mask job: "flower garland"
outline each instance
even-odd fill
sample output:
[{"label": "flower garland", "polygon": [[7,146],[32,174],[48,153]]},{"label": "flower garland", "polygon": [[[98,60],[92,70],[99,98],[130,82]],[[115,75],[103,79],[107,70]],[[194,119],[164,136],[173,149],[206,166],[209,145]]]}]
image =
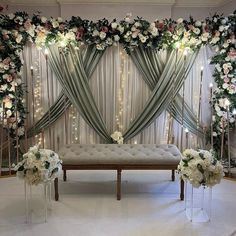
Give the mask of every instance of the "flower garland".
[{"label": "flower garland", "polygon": [[[226,117],[226,110],[222,103],[222,99],[227,98],[231,101],[231,108],[236,107],[236,65],[235,61],[236,55],[236,45],[235,40],[236,28],[235,24],[236,20],[236,12],[228,17],[216,15],[203,21],[197,21],[191,18],[188,21],[181,18],[176,21],[171,19],[157,20],[151,23],[142,18],[131,19],[131,14],[127,14],[125,18],[119,22],[115,19],[110,22],[106,19],[99,20],[95,22],[87,20],[83,20],[79,17],[72,17],[69,21],[65,21],[61,18],[48,18],[38,15],[31,17],[25,12],[17,12],[14,14],[4,15],[0,15],[0,106],[1,110],[3,102],[5,108],[4,121],[5,127],[9,128],[11,136],[15,137],[17,132],[20,139],[24,134],[24,122],[26,110],[23,102],[24,90],[21,77],[21,70],[23,63],[20,56],[24,46],[28,40],[34,43],[40,48],[46,47],[52,44],[56,44],[66,49],[67,44],[72,44],[76,46],[83,44],[94,44],[98,50],[103,50],[108,47],[116,44],[120,42],[128,54],[136,47],[149,47],[155,50],[177,48],[184,49],[195,50],[206,44],[212,45],[216,50],[216,55],[212,58],[211,63],[215,65],[215,69],[214,76],[217,87],[214,92],[213,104],[215,111],[214,131],[216,147],[222,130],[222,117]],[[230,123],[235,122],[230,112]],[[18,119],[16,122],[16,110]]]}]

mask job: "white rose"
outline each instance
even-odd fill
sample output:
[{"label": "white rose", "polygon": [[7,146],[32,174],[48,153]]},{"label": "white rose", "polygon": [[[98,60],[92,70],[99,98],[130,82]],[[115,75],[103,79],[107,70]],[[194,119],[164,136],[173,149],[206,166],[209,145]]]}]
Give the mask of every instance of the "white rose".
[{"label": "white rose", "polygon": [[219,31],[222,32],[224,31],[224,26],[221,25],[219,28]]},{"label": "white rose", "polygon": [[122,133],[118,131],[115,131],[111,136],[113,140],[117,141],[122,137]]},{"label": "white rose", "polygon": [[158,29],[156,27],[152,29],[151,33],[153,36],[157,36],[158,34]]},{"label": "white rose", "polygon": [[94,30],[92,36],[99,36],[99,31],[98,30]]},{"label": "white rose", "polygon": [[178,36],[177,35],[173,35],[172,37],[174,40],[178,40]]},{"label": "white rose", "polygon": [[134,26],[137,27],[141,27],[142,26],[140,22],[135,22]]},{"label": "white rose", "polygon": [[220,37],[214,37],[211,41],[211,43],[216,44],[220,39]]},{"label": "white rose", "polygon": [[201,21],[196,21],[195,24],[195,26],[200,27],[202,25]]},{"label": "white rose", "polygon": [[179,24],[183,23],[183,18],[179,18],[177,21],[178,25]]},{"label": "white rose", "polygon": [[57,21],[61,23],[62,21],[63,23],[63,20],[60,16],[59,18],[58,16]]},{"label": "white rose", "polygon": [[229,45],[226,41],[223,45],[224,48],[227,48]]},{"label": "white rose", "polygon": [[70,40],[74,41],[75,39],[75,34],[73,32],[69,32],[64,36],[69,40]]},{"label": "white rose", "polygon": [[124,27],[120,25],[119,24],[118,29],[122,35],[123,31],[124,33]]},{"label": "white rose", "polygon": [[43,16],[41,18],[41,22],[44,23],[48,22],[47,21],[47,18]]},{"label": "white rose", "polygon": [[59,25],[58,21],[53,21],[52,24],[53,28],[55,28],[59,27]]},{"label": "white rose", "polygon": [[12,14],[12,13],[8,15],[9,19],[12,19],[10,20],[14,19],[15,15],[16,14]]},{"label": "white rose", "polygon": [[195,34],[200,34],[200,29],[198,28],[194,28],[193,31]]},{"label": "white rose", "polygon": [[224,83],[222,87],[225,89],[227,89],[229,86],[229,84],[225,83]]},{"label": "white rose", "polygon": [[115,35],[114,37],[114,41],[118,42],[120,38],[119,35]]},{"label": "white rose", "polygon": [[106,38],[106,33],[102,31],[99,33],[99,36],[102,40]]},{"label": "white rose", "polygon": [[227,21],[226,19],[222,19],[221,22],[221,24],[225,25]]},{"label": "white rose", "polygon": [[112,29],[116,29],[118,25],[116,22],[112,22],[111,25]]},{"label": "white rose", "polygon": [[21,34],[18,34],[17,39],[16,37],[16,42],[19,43],[21,42],[23,38]]}]

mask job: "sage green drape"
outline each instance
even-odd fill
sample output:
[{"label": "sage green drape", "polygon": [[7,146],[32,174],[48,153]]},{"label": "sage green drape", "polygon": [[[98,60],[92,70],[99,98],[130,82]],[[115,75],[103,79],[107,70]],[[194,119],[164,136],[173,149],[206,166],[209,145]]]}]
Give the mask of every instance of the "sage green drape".
[{"label": "sage green drape", "polygon": [[[37,121],[35,125],[28,130],[28,137],[30,137],[34,134],[36,134],[40,133],[42,129],[46,129],[63,115],[65,110],[69,108],[71,105],[71,103],[64,93],[64,91],[62,90],[55,102],[51,106],[47,112]],[[102,55],[102,53],[98,53],[96,49],[95,51],[93,46],[85,46],[81,51],[85,73],[86,73],[88,78],[90,78],[96,67]],[[55,67],[51,69],[55,70]],[[50,114],[50,120],[49,117],[49,112]],[[51,67],[51,62],[50,65]]]},{"label": "sage green drape", "polygon": [[[148,48],[139,47],[131,53],[131,57],[133,61],[143,76],[144,80],[152,92],[155,87],[166,65],[161,56],[162,52],[158,52]],[[191,132],[197,134],[199,131],[197,127],[197,120],[196,116],[186,102],[184,104],[184,118],[183,116],[184,125],[188,127]],[[175,120],[177,120],[180,124],[182,115],[182,105],[183,99],[181,95],[177,94],[172,101],[172,102],[167,108],[168,112],[172,114]],[[191,63],[185,74],[185,77],[187,77],[188,73],[192,66]],[[177,55],[171,59],[175,61]],[[175,71],[178,68],[174,68]],[[199,130],[202,132],[202,129]]]},{"label": "sage green drape", "polygon": [[176,96],[180,89],[194,62],[197,55],[197,53],[190,53],[185,62],[184,55],[179,53],[177,55],[176,50],[167,51],[166,61],[164,62],[161,61],[160,57],[158,57],[156,52],[151,49],[146,49],[141,47],[137,47],[131,54],[131,57],[136,65],[141,71],[144,76],[145,81],[151,89],[152,91],[151,95],[140,114],[135,118],[128,128],[124,134],[124,139],[127,140],[133,137],[142,131],[147,127],[167,108],[168,108],[173,98]]},{"label": "sage green drape", "polygon": [[[87,53],[83,54],[82,50],[77,50],[71,46],[68,47],[68,52],[65,53],[56,46],[54,45],[49,48],[50,52],[49,57],[49,62],[51,66],[56,74],[59,81],[63,89],[65,94],[73,105],[77,108],[83,118],[99,135],[103,139],[107,142],[112,142],[110,136],[107,131],[105,124],[99,111],[96,104],[89,86],[88,79],[89,75],[93,70],[90,66],[91,63],[97,64],[102,55],[104,51],[98,51],[95,46],[89,46],[84,49]],[[86,54],[91,56],[84,56]]]},{"label": "sage green drape", "polygon": [[[42,129],[46,129],[48,127],[61,117],[64,113],[67,108],[71,105],[70,101],[66,97],[62,91],[54,103],[49,109],[41,118],[41,119],[36,122],[35,125],[28,130],[28,137],[30,137],[41,132]],[[49,113],[50,115],[50,120],[49,117]]]}]

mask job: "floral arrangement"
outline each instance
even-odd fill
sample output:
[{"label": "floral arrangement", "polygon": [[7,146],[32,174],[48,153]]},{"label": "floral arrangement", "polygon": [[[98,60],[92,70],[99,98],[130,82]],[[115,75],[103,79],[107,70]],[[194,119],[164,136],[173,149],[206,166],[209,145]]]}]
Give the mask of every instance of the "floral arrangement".
[{"label": "floral arrangement", "polygon": [[17,176],[22,179],[25,179],[26,182],[31,185],[37,185],[41,183],[45,183],[54,180],[59,174],[62,168],[61,164],[62,162],[56,153],[50,150],[46,149],[41,149],[40,150],[38,146],[34,146],[30,148],[28,152],[23,155],[23,160],[16,165],[15,164],[14,169],[17,173]]},{"label": "floral arrangement", "polygon": [[185,181],[189,181],[193,186],[197,188],[201,186],[201,185],[204,186],[211,187],[219,183],[220,183],[221,179],[223,176],[223,167],[221,163],[217,160],[211,152],[204,150],[198,150],[198,151],[191,149],[186,149],[183,153],[183,157],[178,166],[178,171],[180,174],[181,178]]},{"label": "floral arrangement", "polygon": [[215,65],[214,77],[217,87],[214,91],[213,104],[215,110],[214,123],[214,137],[215,149],[219,142],[222,131],[222,121],[226,116],[226,108],[222,104],[222,99],[228,98],[231,104],[230,111],[230,119],[231,125],[234,121],[232,108],[236,107],[236,42],[235,38],[236,30],[236,11],[227,17],[225,17],[215,14],[211,18],[207,18],[203,21],[197,21],[192,18],[185,20],[181,18],[176,21],[171,19],[157,20],[151,22],[139,17],[132,19],[131,14],[127,14],[124,19],[119,22],[115,19],[110,22],[106,19],[99,20],[96,22],[81,19],[80,17],[72,17],[69,21],[65,21],[61,18],[48,18],[36,14],[31,17],[26,12],[17,12],[13,14],[6,15],[0,14],[0,115],[4,106],[4,126],[9,129],[12,138],[16,138],[16,134],[21,138],[24,134],[24,122],[26,111],[24,103],[24,88],[22,84],[21,71],[23,63],[20,56],[24,46],[28,40],[35,43],[38,48],[46,47],[52,44],[57,44],[66,50],[67,45],[70,44],[77,46],[84,44],[94,44],[98,50],[104,50],[108,47],[117,44],[118,42],[122,44],[127,53],[131,53],[135,47],[152,48],[155,50],[177,48],[181,50],[185,48],[195,50],[208,43],[215,48],[216,53],[210,62]]},{"label": "floral arrangement", "polygon": [[124,140],[121,132],[117,131],[115,131],[111,136],[112,139],[119,144],[123,144],[123,140]]}]

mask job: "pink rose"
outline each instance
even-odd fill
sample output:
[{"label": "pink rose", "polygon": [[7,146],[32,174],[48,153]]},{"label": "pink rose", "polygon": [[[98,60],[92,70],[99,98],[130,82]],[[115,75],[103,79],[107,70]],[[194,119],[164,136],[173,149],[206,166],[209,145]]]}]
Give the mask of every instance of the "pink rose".
[{"label": "pink rose", "polygon": [[169,25],[168,29],[172,34],[174,31],[175,27],[173,25]]},{"label": "pink rose", "polygon": [[107,33],[108,31],[108,27],[104,26],[102,28],[101,26],[101,31]]},{"label": "pink rose", "polygon": [[188,28],[193,31],[193,29],[196,28],[192,25],[188,25]]},{"label": "pink rose", "polygon": [[83,27],[79,27],[77,30],[76,35],[76,39],[79,40],[83,37],[84,33],[84,28]]},{"label": "pink rose", "polygon": [[218,31],[215,32],[215,37],[219,37],[220,36],[220,32]]},{"label": "pink rose", "polygon": [[4,40],[8,40],[9,38],[10,37],[6,34],[4,34],[3,37]]},{"label": "pink rose", "polygon": [[60,24],[59,26],[59,30],[62,31],[64,30],[65,26],[64,24]]},{"label": "pink rose", "polygon": [[227,83],[231,80],[227,77],[225,77],[224,80],[225,83]]},{"label": "pink rose", "polygon": [[236,57],[236,50],[234,48],[230,48],[230,50],[228,54],[229,57],[232,58]]},{"label": "pink rose", "polygon": [[4,59],[3,62],[5,65],[9,64],[11,60],[10,57],[8,57]]},{"label": "pink rose", "polygon": [[30,19],[27,19],[24,24],[24,26],[26,30],[30,29],[32,25],[30,21]]},{"label": "pink rose", "polygon": [[162,22],[156,22],[155,24],[156,28],[160,29],[158,30],[163,30],[164,26],[164,23]]},{"label": "pink rose", "polygon": [[224,69],[224,73],[226,76],[229,72],[229,69],[227,68],[228,69]]}]

